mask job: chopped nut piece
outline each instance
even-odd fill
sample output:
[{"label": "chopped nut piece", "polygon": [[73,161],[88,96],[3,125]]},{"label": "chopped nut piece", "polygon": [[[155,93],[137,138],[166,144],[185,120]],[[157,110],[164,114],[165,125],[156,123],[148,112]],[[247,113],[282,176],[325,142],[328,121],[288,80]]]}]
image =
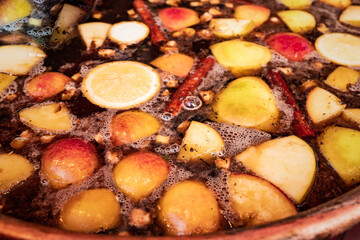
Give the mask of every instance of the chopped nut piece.
[{"label": "chopped nut piece", "polygon": [[314,62],[313,64],[315,68],[320,69],[321,69],[325,66],[320,62]]},{"label": "chopped nut piece", "polygon": [[195,29],[191,28],[185,28],[184,27],[183,32],[185,36],[190,37],[194,36],[196,32]]},{"label": "chopped nut piece", "polygon": [[144,228],[148,226],[151,222],[151,218],[150,213],[138,208],[135,208],[131,213],[129,223],[129,225],[134,226],[138,228]]},{"label": "chopped nut piece", "polygon": [[160,48],[161,51],[165,53],[174,53],[178,52],[178,45],[176,41],[172,40],[168,42],[165,45]]},{"label": "chopped nut piece", "polygon": [[27,138],[29,139],[32,138],[32,135],[30,131],[28,130],[23,131],[20,135],[20,137]]},{"label": "chopped nut piece", "polygon": [[103,14],[99,12],[97,12],[95,11],[92,15],[93,18],[96,19],[101,19],[103,16]]},{"label": "chopped nut piece", "polygon": [[200,96],[204,103],[207,104],[211,104],[213,101],[215,94],[213,91],[209,90],[207,91],[200,91]]},{"label": "chopped nut piece", "polygon": [[98,143],[100,144],[103,143],[104,139],[104,136],[99,132],[94,136],[94,140]]},{"label": "chopped nut piece", "polygon": [[150,3],[161,3],[163,1],[161,0],[149,0]]},{"label": "chopped nut piece", "polygon": [[123,155],[121,151],[107,151],[106,154],[106,158],[108,163],[113,164],[117,164],[120,160],[122,156]]},{"label": "chopped nut piece", "polygon": [[189,127],[190,123],[190,121],[186,121],[182,122],[177,128],[177,131],[183,134],[184,134],[188,127]]},{"label": "chopped nut piece", "polygon": [[75,81],[75,82],[79,82],[83,80],[82,79],[81,73],[78,73],[74,74],[72,77],[71,75],[71,79]]},{"label": "chopped nut piece", "polygon": [[203,30],[198,31],[198,36],[204,39],[209,39],[213,36],[212,35],[211,31],[206,29],[201,29]]},{"label": "chopped nut piece", "polygon": [[172,34],[172,36],[176,38],[179,37],[183,36],[183,31],[181,30],[179,31],[177,31]]},{"label": "chopped nut piece", "polygon": [[12,101],[17,98],[17,95],[15,94],[11,94],[6,97],[6,98],[8,101]]},{"label": "chopped nut piece", "polygon": [[40,27],[42,24],[42,19],[30,18],[29,19],[28,24],[32,26],[35,26]]},{"label": "chopped nut piece", "polygon": [[44,135],[40,137],[40,141],[45,144],[51,143],[55,138],[57,136],[53,135]]},{"label": "chopped nut piece", "polygon": [[175,88],[179,87],[179,84],[177,80],[173,79],[169,80],[166,84],[167,87],[171,88]]},{"label": "chopped nut piece", "polygon": [[133,16],[136,15],[136,11],[135,13],[134,9],[131,9],[127,11],[127,13],[129,16]]},{"label": "chopped nut piece", "polygon": [[160,95],[165,96],[170,96],[171,95],[170,91],[166,89],[167,90],[163,90],[165,91]]},{"label": "chopped nut piece", "polygon": [[177,47],[178,45],[176,41],[172,40],[170,41],[169,41],[163,46],[172,47]]},{"label": "chopped nut piece", "polygon": [[234,8],[234,4],[230,2],[226,2],[225,5],[226,8],[230,8],[230,9]]},{"label": "chopped nut piece", "polygon": [[315,87],[317,86],[317,85],[316,81],[312,80],[308,80],[301,85],[301,89],[304,91],[309,91]]},{"label": "chopped nut piece", "polygon": [[203,2],[190,2],[190,6],[193,7],[198,7],[203,6]]},{"label": "chopped nut piece", "polygon": [[166,4],[170,6],[176,7],[179,6],[179,1],[177,0],[166,0]]},{"label": "chopped nut piece", "polygon": [[321,33],[325,33],[329,31],[329,27],[328,29],[324,23],[320,23],[318,27],[317,26],[317,30],[321,32]]},{"label": "chopped nut piece", "polygon": [[29,139],[24,137],[16,137],[10,144],[11,147],[15,149],[20,149],[26,146],[29,141]]},{"label": "chopped nut piece", "polygon": [[210,4],[212,5],[216,5],[220,4],[220,0],[210,0]]},{"label": "chopped nut piece", "polygon": [[204,3],[210,2],[209,1],[209,0],[199,0]]},{"label": "chopped nut piece", "polygon": [[116,235],[123,237],[121,236],[128,237],[126,236],[131,236],[131,234],[130,233],[126,231],[123,231],[119,233]]},{"label": "chopped nut piece", "polygon": [[99,49],[98,52],[99,56],[106,58],[113,58],[115,55],[115,50],[113,49]]},{"label": "chopped nut piece", "polygon": [[202,23],[209,22],[213,17],[213,15],[208,12],[205,12],[205,13],[201,15],[200,20]]},{"label": "chopped nut piece", "polygon": [[217,8],[213,7],[209,9],[209,13],[214,16],[221,16],[223,13]]},{"label": "chopped nut piece", "polygon": [[67,90],[63,93],[62,94],[61,99],[65,101],[72,100],[70,99],[74,96],[75,92],[75,89],[70,89],[68,90]]},{"label": "chopped nut piece", "polygon": [[265,39],[266,35],[266,34],[260,32],[256,32],[255,31],[254,36],[261,39]]},{"label": "chopped nut piece", "polygon": [[271,22],[275,23],[279,23],[280,22],[279,18],[275,17],[271,17],[270,20]]},{"label": "chopped nut piece", "polygon": [[125,50],[129,47],[125,44],[120,44],[119,46],[121,50]]},{"label": "chopped nut piece", "polygon": [[171,143],[170,142],[170,138],[169,136],[157,135],[156,138],[156,143],[168,145],[167,144]]},{"label": "chopped nut piece", "polygon": [[281,71],[283,73],[288,76],[293,74],[293,70],[291,68],[287,67],[278,67],[277,69]]},{"label": "chopped nut piece", "polygon": [[224,158],[226,159],[221,158],[217,158],[215,161],[215,163],[216,167],[220,168],[227,169],[230,167],[231,159],[229,158]]}]

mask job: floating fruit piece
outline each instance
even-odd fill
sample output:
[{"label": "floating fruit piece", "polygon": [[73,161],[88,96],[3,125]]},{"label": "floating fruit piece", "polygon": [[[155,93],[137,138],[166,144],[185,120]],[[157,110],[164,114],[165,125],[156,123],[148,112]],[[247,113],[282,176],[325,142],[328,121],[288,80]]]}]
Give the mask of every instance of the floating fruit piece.
[{"label": "floating fruit piece", "polygon": [[9,190],[14,186],[28,178],[35,170],[34,166],[25,158],[23,156],[16,154],[8,154],[2,153],[4,154],[0,154],[0,194]]},{"label": "floating fruit piece", "polygon": [[343,104],[339,98],[333,94],[321,88],[317,87],[309,92],[306,102],[306,108],[310,118],[316,124],[322,123],[340,115],[347,105]]},{"label": "floating fruit piece", "polygon": [[264,66],[271,60],[272,56],[271,51],[267,48],[263,46],[253,43],[236,39],[222,42],[209,46],[212,52],[218,62],[229,70],[236,76],[241,76],[253,74],[259,70]]},{"label": "floating fruit piece", "polygon": [[231,18],[217,18],[211,20],[209,26],[210,30],[212,31],[215,36],[223,38],[232,38],[237,37],[244,36],[250,33],[255,27],[254,23],[250,20],[239,19]]},{"label": "floating fruit piece", "polygon": [[149,30],[148,26],[143,23],[134,21],[125,22],[124,20],[124,22],[120,22],[112,25],[109,30],[108,33],[108,37],[113,41],[119,44],[127,44],[125,45],[135,44],[140,42],[144,40],[149,34]]},{"label": "floating fruit piece", "polygon": [[259,145],[250,147],[234,158],[246,167],[259,176],[271,182],[299,204],[303,202],[313,183],[315,177],[316,167],[316,162],[314,153],[311,147],[306,142],[295,136],[289,136],[287,137],[279,138],[265,142]]},{"label": "floating fruit piece", "polygon": [[352,185],[360,182],[360,150],[359,146],[360,142],[360,132],[355,130],[341,127],[331,126],[326,129],[318,138],[317,140],[320,150],[324,156],[334,168],[339,175],[348,185]]},{"label": "floating fruit piece", "polygon": [[191,9],[179,7],[169,7],[171,8],[167,8],[161,9],[159,11],[159,16],[161,20],[163,25],[167,28],[172,31],[175,31],[198,24],[200,21],[197,12]]},{"label": "floating fruit piece", "polygon": [[311,31],[315,28],[316,22],[316,21],[313,15],[305,11],[299,10],[289,10],[285,11],[282,11],[278,12],[279,17],[281,18],[290,29],[293,32],[301,34],[306,33]]},{"label": "floating fruit piece", "polygon": [[351,0],[321,0],[319,1],[335,7],[342,9],[350,5],[351,5]]},{"label": "floating fruit piece", "polygon": [[17,76],[1,73],[0,74],[0,93],[4,91],[17,77]]},{"label": "floating fruit piece", "polygon": [[88,100],[94,104],[104,108],[121,109],[125,109],[137,106],[149,100],[156,95],[160,88],[160,77],[154,69],[147,65],[133,61],[116,61],[113,62],[102,64],[92,69],[85,77],[82,83],[82,92]]},{"label": "floating fruit piece", "polygon": [[160,186],[167,177],[170,171],[168,163],[160,156],[154,153],[148,152],[137,152],[126,156],[118,163],[114,169],[113,174],[113,178],[116,185],[126,196],[130,197],[133,201],[137,202],[143,198],[151,194],[154,190]]},{"label": "floating fruit piece", "polygon": [[99,160],[95,148],[92,144],[79,139],[61,139],[50,145],[43,153],[41,160],[41,169],[47,179],[49,180],[52,187],[58,189],[66,187],[71,184],[78,182],[87,178],[99,167]]},{"label": "floating fruit piece", "polygon": [[186,77],[191,69],[194,63],[194,58],[191,57],[187,55],[180,53],[173,53],[175,54],[161,56],[155,59],[151,62],[152,65],[163,70],[171,73],[178,76],[182,77]]},{"label": "floating fruit piece", "polygon": [[158,217],[157,215],[158,223],[164,228],[166,235],[183,235],[204,234],[214,232],[220,228],[221,216],[215,196],[204,184],[194,181],[183,181],[169,188],[161,199],[158,205]]},{"label": "floating fruit piece", "polygon": [[273,132],[279,117],[279,111],[276,104],[276,100],[269,87],[262,79],[255,77],[243,77],[233,81],[220,91],[218,95],[216,96],[212,106],[212,110],[213,112],[210,117],[213,121],[234,124],[246,127],[253,128]]},{"label": "floating fruit piece", "polygon": [[151,135],[157,133],[161,125],[159,121],[155,117],[148,113],[139,111],[127,111],[119,114],[114,117],[111,122],[111,137],[112,141],[115,146],[120,146],[140,139]]},{"label": "floating fruit piece", "polygon": [[61,228],[72,231],[89,233],[103,231],[117,227],[121,221],[121,208],[114,193],[107,189],[90,189],[82,192],[74,196],[65,204],[61,210],[59,218]]},{"label": "floating fruit piece", "polygon": [[229,176],[227,183],[229,191],[231,206],[241,220],[245,222],[246,226],[254,226],[285,218],[297,214],[296,208],[291,200],[275,186],[263,179],[258,177],[245,174],[233,174]]},{"label": "floating fruit piece", "polygon": [[33,8],[31,4],[30,4],[28,0],[4,0],[0,2],[0,25],[4,25],[11,22],[16,20],[22,18],[29,16],[31,13]]},{"label": "floating fruit piece", "polygon": [[72,125],[70,113],[64,105],[56,103],[51,103],[53,104],[35,106],[21,110],[19,113],[20,120],[29,125],[41,130],[52,131],[68,131],[72,129]]},{"label": "floating fruit piece", "polygon": [[255,5],[240,5],[235,7],[234,17],[238,19],[250,20],[254,23],[256,27],[258,27],[268,20],[270,16],[270,9],[261,6]]},{"label": "floating fruit piece", "polygon": [[311,5],[312,1],[313,0],[280,0],[280,2],[284,4],[286,6],[291,9],[305,9],[309,7]]},{"label": "floating fruit piece", "polygon": [[192,121],[186,132],[184,137],[182,141],[181,148],[178,154],[177,160],[183,162],[196,162],[198,163],[205,162],[209,164],[213,164],[217,154],[218,155],[224,150],[225,146],[224,142],[222,138],[216,130],[209,126],[203,123]]},{"label": "floating fruit piece", "polygon": [[357,124],[360,128],[360,108],[354,108],[350,109],[344,109],[341,115],[341,118],[352,123]]},{"label": "floating fruit piece", "polygon": [[352,84],[354,84],[358,81],[360,77],[360,73],[359,72],[349,68],[340,66],[341,67],[336,68],[327,78],[324,82],[325,83],[330,86],[336,89],[345,92],[349,91],[348,90],[348,86]]},{"label": "floating fruit piece", "polygon": [[341,14],[338,21],[349,24],[353,26],[360,27],[360,6],[354,5],[350,6],[348,6]]},{"label": "floating fruit piece", "polygon": [[2,72],[17,75],[25,75],[39,62],[46,57],[46,54],[40,49],[36,47],[27,45],[7,45],[3,46],[0,46],[0,72]]},{"label": "floating fruit piece", "polygon": [[329,33],[320,36],[315,43],[316,50],[325,58],[337,64],[351,66],[360,66],[360,37],[345,33]]},{"label": "floating fruit piece", "polygon": [[94,47],[97,48],[102,46],[107,36],[109,28],[111,27],[111,24],[102,22],[89,22],[87,23],[79,24],[78,29],[82,39],[86,45],[87,49],[90,49],[91,45],[94,44]]}]

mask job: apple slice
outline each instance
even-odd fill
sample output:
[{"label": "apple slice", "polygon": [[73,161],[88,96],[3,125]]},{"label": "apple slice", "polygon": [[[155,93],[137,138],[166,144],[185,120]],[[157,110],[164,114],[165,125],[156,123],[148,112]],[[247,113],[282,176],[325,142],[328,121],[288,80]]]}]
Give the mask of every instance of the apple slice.
[{"label": "apple slice", "polygon": [[20,155],[16,154],[8,154],[4,153],[0,155],[0,170],[1,168],[0,177],[0,193],[3,193],[9,190],[14,186],[28,178],[35,170],[34,166],[27,159]]},{"label": "apple slice", "polygon": [[313,15],[305,11],[299,10],[286,10],[288,11],[282,11],[278,12],[279,16],[290,29],[291,31],[296,33],[303,34],[311,31],[315,28],[316,22],[316,21]]},{"label": "apple slice", "polygon": [[186,77],[192,68],[194,63],[194,58],[191,57],[187,55],[180,53],[173,53],[175,54],[161,56],[155,59],[151,62],[152,65],[163,70],[171,73],[178,76],[182,77]]},{"label": "apple slice", "polygon": [[351,0],[321,0],[319,1],[335,7],[342,9],[348,7],[350,4],[351,6]]},{"label": "apple slice", "polygon": [[53,32],[50,39],[50,42],[54,44],[58,44],[63,42],[67,40],[71,35],[70,35],[74,29],[75,26],[80,22],[87,16],[87,12],[80,8],[73,5],[67,4],[65,3],[62,8],[55,23]]},{"label": "apple slice", "polygon": [[3,46],[0,46],[0,72],[2,72],[17,75],[25,75],[39,62],[46,57],[46,54],[40,49],[36,47],[27,45],[7,45]]},{"label": "apple slice", "polygon": [[250,20],[255,24],[255,28],[260,26],[269,19],[270,15],[270,9],[261,6],[255,5],[250,5],[242,5],[236,6],[234,14],[234,17],[238,19],[249,20]]},{"label": "apple slice", "polygon": [[341,127],[331,126],[326,129],[317,139],[320,150],[324,156],[334,168],[339,175],[344,181],[347,185],[352,185],[360,182],[360,139],[360,132],[355,130]]},{"label": "apple slice", "polygon": [[314,47],[308,40],[297,34],[291,33],[275,33],[266,38],[266,42],[270,47],[283,56],[292,61],[305,61],[307,56],[314,51]]},{"label": "apple slice", "polygon": [[229,191],[231,207],[240,218],[240,220],[245,222],[247,226],[254,226],[285,218],[297,214],[297,210],[291,200],[275,186],[269,182],[261,178],[255,176],[244,174],[231,174],[227,181]]},{"label": "apple slice", "polygon": [[163,26],[167,28],[172,31],[175,31],[198,24],[200,21],[197,12],[191,9],[179,7],[169,7],[171,8],[167,8],[161,9],[159,11],[159,16],[162,22]]},{"label": "apple slice", "polygon": [[68,110],[64,105],[56,103],[51,103],[53,104],[35,106],[21,110],[19,114],[21,121],[35,128],[40,130],[53,131],[68,131],[72,129],[72,125],[71,118],[70,114]]},{"label": "apple slice", "polygon": [[316,124],[322,123],[334,118],[335,117],[340,115],[347,105],[343,104],[339,98],[333,94],[321,88],[316,87],[308,94],[306,102],[306,108],[310,118]]},{"label": "apple slice", "polygon": [[360,66],[360,53],[359,55],[360,47],[360,37],[353,35],[345,33],[329,33],[321,36],[316,40],[315,45],[316,49],[319,53],[321,55],[328,60],[337,64],[358,67]]},{"label": "apple slice", "polygon": [[243,77],[233,81],[220,91],[219,93],[215,98],[212,107],[213,112],[210,117],[214,121],[218,122],[234,124],[246,127],[273,132],[279,117],[279,111],[276,104],[276,100],[269,87],[262,79],[255,77]]},{"label": "apple slice", "polygon": [[280,2],[284,4],[286,6],[291,9],[305,9],[309,7],[311,5],[312,1],[313,0],[280,0]]},{"label": "apple slice", "polygon": [[324,82],[325,83],[333,88],[334,88],[343,92],[347,92],[348,91],[348,87],[350,84],[354,84],[358,81],[360,77],[360,73],[352,69],[345,67],[339,66],[341,67],[336,68],[327,78]]},{"label": "apple slice", "polygon": [[177,160],[183,162],[195,162],[199,163],[204,161],[209,164],[213,164],[215,159],[216,159],[216,155],[220,154],[224,149],[225,145],[223,140],[219,133],[211,127],[203,123],[192,121],[189,126],[182,141],[181,148],[177,156]]},{"label": "apple slice", "polygon": [[209,28],[213,33],[215,36],[223,38],[232,38],[237,37],[244,36],[248,34],[255,28],[255,24],[250,20],[239,19],[231,18],[216,18],[218,19],[213,19],[210,21]]},{"label": "apple slice", "polygon": [[257,72],[271,60],[272,56],[271,51],[267,48],[263,46],[253,43],[236,39],[213,44],[210,48],[217,61],[223,66],[233,73],[234,75],[238,77],[240,76],[251,75]]},{"label": "apple slice", "polygon": [[97,48],[102,46],[107,36],[108,31],[111,25],[112,24],[101,22],[87,22],[89,23],[85,23],[78,25],[78,29],[82,39],[88,50],[94,43],[94,47]]},{"label": "apple slice", "polygon": [[28,0],[4,0],[0,2],[0,25],[4,25],[13,21],[26,17],[30,15],[33,8],[31,4],[30,4]]},{"label": "apple slice", "polygon": [[348,6],[341,14],[339,18],[339,21],[353,26],[360,27],[360,6],[356,5],[351,5],[353,6]]},{"label": "apple slice", "polygon": [[360,109],[358,108],[354,108],[352,109],[344,109],[341,115],[341,118],[346,121],[356,124],[360,127]]},{"label": "apple slice", "polygon": [[17,77],[17,76],[1,73],[0,74],[0,93],[4,91]]},{"label": "apple slice", "polygon": [[285,193],[299,204],[302,203],[311,187],[315,176],[316,168],[316,161],[314,153],[311,147],[306,142],[293,135],[287,137],[271,140],[256,146],[252,146],[248,148],[243,152],[235,157],[236,160],[242,163],[246,167],[259,176],[271,182],[278,187]]},{"label": "apple slice", "polygon": [[141,22],[133,21],[124,21],[112,25],[109,30],[108,32],[108,36],[112,41],[117,43],[120,44],[124,44],[129,45],[138,43],[142,41],[148,36],[150,31],[148,26]]}]

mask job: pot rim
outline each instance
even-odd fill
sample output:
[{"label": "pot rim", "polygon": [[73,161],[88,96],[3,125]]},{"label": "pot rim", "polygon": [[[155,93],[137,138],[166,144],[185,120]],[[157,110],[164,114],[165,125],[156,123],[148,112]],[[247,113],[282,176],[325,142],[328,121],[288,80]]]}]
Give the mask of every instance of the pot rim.
[{"label": "pot rim", "polygon": [[43,240],[105,240],[153,240],[157,239],[168,240],[178,240],[185,239],[200,240],[204,239],[215,240],[235,240],[244,239],[248,240],[267,239],[271,240],[288,239],[323,239],[335,236],[349,229],[360,222],[360,186],[336,198],[318,206],[285,219],[261,226],[243,229],[230,230],[218,232],[207,235],[172,237],[170,236],[121,236],[94,234],[88,234],[71,232],[24,221],[0,214],[0,239]]}]

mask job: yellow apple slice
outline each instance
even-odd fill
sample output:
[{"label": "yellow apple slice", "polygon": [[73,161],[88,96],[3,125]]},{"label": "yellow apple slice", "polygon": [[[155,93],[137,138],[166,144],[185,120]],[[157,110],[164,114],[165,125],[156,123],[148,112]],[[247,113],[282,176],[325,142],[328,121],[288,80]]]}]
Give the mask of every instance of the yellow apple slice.
[{"label": "yellow apple slice", "polygon": [[339,18],[339,21],[345,23],[358,27],[360,27],[360,6],[356,5],[351,5],[353,6],[348,6],[341,14]]},{"label": "yellow apple slice", "polygon": [[229,191],[231,207],[240,218],[240,219],[246,223],[246,226],[254,226],[285,218],[297,214],[297,210],[291,200],[275,186],[269,182],[261,178],[245,174],[231,174],[227,181]]},{"label": "yellow apple slice", "polygon": [[155,59],[151,62],[152,65],[163,70],[171,73],[178,76],[182,77],[186,77],[187,75],[190,71],[194,63],[194,58],[191,57],[187,55],[180,53],[173,53],[175,54],[161,56]]},{"label": "yellow apple slice", "polygon": [[326,129],[318,138],[317,140],[320,150],[324,156],[334,168],[339,175],[345,182],[346,184],[351,185],[360,182],[360,139],[360,132],[355,130],[341,127],[331,126]]},{"label": "yellow apple slice", "polygon": [[281,18],[290,29],[291,31],[296,33],[303,34],[312,31],[315,27],[316,23],[315,19],[313,15],[305,11],[299,10],[285,10],[287,11],[282,11],[278,12],[279,17]]},{"label": "yellow apple slice", "polygon": [[231,18],[216,18],[218,19],[213,19],[210,21],[209,28],[213,33],[215,36],[223,38],[232,38],[237,37],[244,36],[248,34],[255,28],[255,24],[250,20],[239,19]]},{"label": "yellow apple slice", "polygon": [[52,104],[36,106],[24,109],[19,112],[20,119],[25,123],[37,129],[51,131],[68,131],[72,129],[72,125],[71,118],[70,114],[68,110],[64,105],[56,103],[52,103]]},{"label": "yellow apple slice", "polygon": [[27,45],[7,45],[3,46],[0,46],[0,72],[2,72],[17,75],[25,75],[39,62],[46,57],[46,54],[40,49],[36,47]]},{"label": "yellow apple slice", "polygon": [[89,23],[84,23],[79,25],[78,28],[80,35],[86,46],[89,50],[93,42],[95,48],[101,47],[103,44],[107,36],[108,31],[111,26],[111,24],[102,22],[87,22]]},{"label": "yellow apple slice", "polygon": [[306,108],[310,118],[316,124],[322,123],[335,117],[340,115],[347,105],[343,104],[339,98],[333,94],[321,88],[317,87],[309,92],[306,102]]},{"label": "yellow apple slice", "polygon": [[6,89],[17,77],[17,76],[1,73],[0,74],[0,93]]},{"label": "yellow apple slice", "polygon": [[20,155],[16,154],[0,154],[0,170],[1,168],[0,177],[0,192],[2,193],[12,188],[12,187],[28,178],[35,170],[34,166],[25,158]]},{"label": "yellow apple slice", "polygon": [[33,8],[31,4],[30,4],[28,0],[4,0],[0,2],[0,25],[3,25],[9,23],[18,19],[23,18],[30,15]]},{"label": "yellow apple slice", "polygon": [[271,51],[267,48],[263,46],[253,43],[236,39],[222,42],[210,46],[210,48],[217,61],[223,66],[233,73],[236,77],[242,76],[249,75],[253,74],[259,70],[264,66],[271,60],[272,56]]},{"label": "yellow apple slice", "polygon": [[329,33],[321,36],[316,40],[315,45],[317,51],[325,58],[337,64],[351,66],[360,66],[360,37],[345,33]]},{"label": "yellow apple slice", "polygon": [[216,155],[220,154],[224,149],[225,145],[223,140],[219,133],[211,127],[203,123],[192,121],[186,132],[184,137],[182,141],[181,148],[178,154],[177,159],[178,161],[187,162],[200,162],[204,161],[210,164],[212,164],[216,158]]},{"label": "yellow apple slice", "polygon": [[243,77],[233,81],[220,91],[218,95],[215,98],[212,107],[213,112],[210,117],[213,121],[238,125],[251,128],[273,132],[279,117],[279,111],[276,104],[276,100],[269,87],[262,79],[255,77]]},{"label": "yellow apple slice", "polygon": [[286,6],[291,9],[305,9],[309,7],[311,5],[312,1],[313,0],[280,0],[280,2],[284,4]]},{"label": "yellow apple slice", "polygon": [[341,115],[341,118],[346,121],[356,124],[359,126],[360,126],[360,108],[354,108],[352,109],[344,109]]},{"label": "yellow apple slice", "polygon": [[346,92],[348,91],[348,87],[350,84],[354,84],[358,81],[360,77],[360,73],[352,69],[345,67],[339,66],[341,67],[336,68],[327,78],[324,82],[325,83],[333,88],[334,88],[341,91]]},{"label": "yellow apple slice", "polygon": [[238,19],[250,20],[254,23],[256,27],[258,27],[268,20],[271,14],[270,9],[260,6],[256,5],[249,4],[251,5],[242,5],[236,6],[234,14],[234,17]]},{"label": "yellow apple slice", "polygon": [[342,9],[348,7],[350,4],[351,6],[351,0],[321,0],[319,1],[335,7]]},{"label": "yellow apple slice", "polygon": [[113,41],[119,44],[127,44],[125,45],[135,44],[140,42],[146,38],[149,34],[149,30],[148,26],[141,22],[134,21],[131,21],[127,22],[120,22],[112,25],[109,30],[108,33],[108,37]]},{"label": "yellow apple slice", "polygon": [[295,136],[287,136],[289,137],[280,138],[268,141],[256,146],[252,146],[248,148],[243,152],[235,157],[236,160],[242,163],[246,167],[259,176],[271,182],[299,204],[304,200],[312,185],[315,176],[316,168],[316,161],[313,150],[306,142]]}]

